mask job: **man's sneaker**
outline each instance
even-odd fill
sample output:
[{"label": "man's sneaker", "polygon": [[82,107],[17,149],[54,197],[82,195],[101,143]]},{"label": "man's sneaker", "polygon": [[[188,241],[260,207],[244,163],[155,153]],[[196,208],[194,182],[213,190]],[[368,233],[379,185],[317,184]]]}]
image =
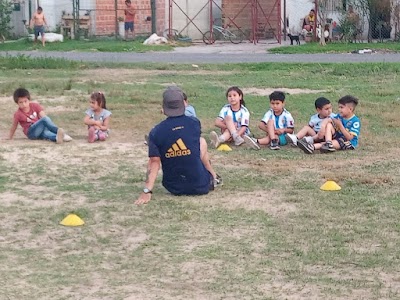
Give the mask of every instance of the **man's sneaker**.
[{"label": "man's sneaker", "polygon": [[278,142],[274,140],[273,142],[272,140],[269,148],[272,150],[279,150],[280,148],[279,144]]},{"label": "man's sneaker", "polygon": [[307,154],[313,154],[315,149],[314,145],[313,144],[309,144],[304,138],[300,140],[298,140],[297,145],[297,146]]},{"label": "man's sneaker", "polygon": [[88,142],[91,143],[95,142],[96,138],[95,128],[94,127],[90,127],[88,131]]},{"label": "man's sneaker", "polygon": [[148,145],[149,139],[149,137],[146,133],[144,136],[145,141],[144,142],[145,145]]},{"label": "man's sneaker", "polygon": [[210,137],[211,143],[214,148],[218,148],[218,147],[221,143],[221,142],[218,135],[215,131],[213,131],[210,133]]},{"label": "man's sneaker", "polygon": [[245,144],[245,140],[240,136],[237,136],[235,140],[234,141],[235,146],[239,146],[243,144],[244,142]]},{"label": "man's sneaker", "polygon": [[257,140],[249,136],[245,135],[244,134],[243,138],[246,144],[251,148],[255,150],[259,150],[261,149],[259,143],[258,145]]},{"label": "man's sneaker", "polygon": [[320,152],[324,153],[335,152],[336,150],[333,146],[332,142],[328,141],[326,143],[321,146],[320,151]]},{"label": "man's sneaker", "polygon": [[67,134],[64,133],[63,140],[65,142],[69,142],[73,140],[72,137]]},{"label": "man's sneaker", "polygon": [[294,134],[287,133],[286,135],[285,133],[285,139],[288,144],[292,145],[297,146],[298,139],[296,135]]},{"label": "man's sneaker", "polygon": [[214,188],[217,187],[219,187],[223,185],[223,181],[221,177],[217,174],[216,173],[216,178],[214,180]]},{"label": "man's sneaker", "polygon": [[62,128],[58,128],[56,138],[56,143],[58,144],[62,144],[64,140],[64,132]]}]

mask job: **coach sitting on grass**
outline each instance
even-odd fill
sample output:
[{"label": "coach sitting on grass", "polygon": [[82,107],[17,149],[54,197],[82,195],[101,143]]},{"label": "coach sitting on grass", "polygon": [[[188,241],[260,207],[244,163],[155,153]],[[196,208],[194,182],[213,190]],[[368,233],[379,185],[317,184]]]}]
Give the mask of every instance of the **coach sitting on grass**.
[{"label": "coach sitting on grass", "polygon": [[222,184],[222,180],[215,172],[210,164],[206,141],[201,136],[201,128],[200,121],[196,118],[185,116],[185,108],[183,92],[177,86],[171,86],[166,89],[163,94],[163,111],[167,118],[152,129],[149,135],[148,148],[149,158],[145,186],[135,204],[144,204],[151,201],[152,191],[161,164],[162,165],[163,177],[162,184],[171,194],[178,195],[199,195],[206,194],[216,186]]}]

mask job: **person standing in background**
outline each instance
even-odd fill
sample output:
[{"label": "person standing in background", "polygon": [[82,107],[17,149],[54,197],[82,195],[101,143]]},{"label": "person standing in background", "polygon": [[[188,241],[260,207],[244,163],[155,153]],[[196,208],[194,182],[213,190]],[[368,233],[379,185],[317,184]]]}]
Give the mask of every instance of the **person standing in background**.
[{"label": "person standing in background", "polygon": [[132,38],[133,40],[135,36],[134,29],[134,21],[136,13],[136,11],[134,7],[132,5],[131,0],[126,0],[125,3],[126,7],[124,11],[125,17],[125,40],[127,40],[129,36],[129,32],[131,32]]},{"label": "person standing in background", "polygon": [[44,31],[47,24],[43,11],[42,7],[39,6],[36,12],[33,16],[30,22],[30,28],[34,30],[34,42],[35,44],[40,33],[41,36],[42,42],[43,47],[45,47],[45,35]]}]

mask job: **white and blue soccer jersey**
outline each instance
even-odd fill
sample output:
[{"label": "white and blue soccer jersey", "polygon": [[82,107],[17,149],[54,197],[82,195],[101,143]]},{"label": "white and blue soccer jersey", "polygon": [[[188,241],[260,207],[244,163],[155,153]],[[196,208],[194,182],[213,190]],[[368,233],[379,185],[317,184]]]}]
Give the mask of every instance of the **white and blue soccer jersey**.
[{"label": "white and blue soccer jersey", "polygon": [[242,105],[241,106],[240,110],[236,111],[233,111],[230,105],[231,104],[228,104],[224,105],[219,114],[218,117],[224,120],[227,115],[231,116],[233,121],[236,125],[237,130],[240,130],[242,126],[246,127],[245,135],[250,135],[250,131],[248,127],[249,125],[250,117],[250,113],[246,107]]},{"label": "white and blue soccer jersey", "polygon": [[[359,146],[358,145],[358,138],[360,133],[361,125],[360,119],[355,115],[348,119],[345,119],[339,115],[337,115],[337,119],[341,120],[342,123],[346,130],[351,133],[354,137],[350,140],[350,143],[355,147]],[[345,138],[342,132],[341,132],[337,130],[335,135],[335,139],[342,138],[346,139]]]},{"label": "white and blue soccer jersey", "polygon": [[[321,118],[320,119],[319,114],[315,114],[311,116],[310,120],[308,125],[312,128],[313,128],[315,132],[319,132],[320,131],[322,122],[327,118]],[[336,116],[336,114],[335,113],[331,113],[329,117],[330,118],[335,118]]]},{"label": "white and blue soccer jersey", "polygon": [[288,112],[285,108],[282,113],[278,116],[275,115],[272,109],[269,109],[265,114],[261,121],[267,124],[269,120],[273,120],[275,128],[275,129],[294,128],[294,120],[290,112]]}]

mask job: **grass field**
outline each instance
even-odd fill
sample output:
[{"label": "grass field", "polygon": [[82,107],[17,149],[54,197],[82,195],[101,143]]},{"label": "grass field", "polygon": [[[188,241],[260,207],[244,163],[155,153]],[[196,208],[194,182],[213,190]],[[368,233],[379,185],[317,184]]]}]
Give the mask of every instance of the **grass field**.
[{"label": "grass field", "polygon": [[[7,58],[0,58],[0,101],[3,111],[0,121],[0,262],[2,270],[0,281],[0,299],[398,299],[400,295],[400,266],[399,262],[400,228],[398,219],[400,207],[400,152],[398,145],[400,130],[399,112],[400,106],[399,64],[272,64],[200,65],[198,69],[188,65],[129,65],[124,68],[98,65],[93,68],[57,60],[31,60],[19,57],[9,62]],[[224,186],[208,195],[197,197],[174,197],[166,193],[158,178],[152,201],[146,206],[136,207],[133,203],[143,187],[147,158],[142,136],[164,117],[160,114],[162,90],[170,84],[178,84],[185,90],[202,123],[204,135],[207,139],[219,110],[226,103],[225,90],[232,85],[243,87],[247,107],[252,112],[250,126],[255,136],[262,136],[256,126],[268,107],[267,95],[274,89],[287,90],[287,108],[294,116],[297,130],[305,125],[314,110],[313,104],[316,97],[323,95],[335,102],[343,95],[352,94],[361,99],[356,111],[363,123],[359,150],[328,155],[306,155],[296,148],[284,147],[279,151],[264,150],[254,151],[242,147],[230,152],[210,150],[214,167],[224,180]],[[19,128],[15,140],[5,140],[16,106],[11,97],[13,90],[19,86],[27,87],[52,118],[75,139],[61,146],[45,141],[28,141]],[[86,140],[87,131],[82,121],[90,93],[99,90],[106,92],[108,109],[113,112],[111,138],[104,143],[88,144]],[[72,212],[81,216],[87,224],[77,229],[60,226],[62,218]],[[328,179],[335,180],[343,189],[339,192],[324,192],[318,189]],[[33,69],[39,64],[45,69]]]},{"label": "grass field", "polygon": [[[4,43],[0,43],[0,51],[33,51],[31,50],[40,51],[69,51],[92,52],[137,52],[160,51],[168,51],[174,48],[172,45],[143,45],[145,38],[139,37],[134,41],[125,41],[113,38],[88,40],[71,40],[67,39],[63,42],[47,43],[45,47],[42,46],[40,41],[36,44],[26,39]],[[185,43],[180,43],[179,46],[185,46]]]},{"label": "grass field", "polygon": [[[34,44],[26,39],[13,42],[0,43],[0,51],[67,51],[90,52],[138,52],[161,51],[171,51],[175,46],[184,47],[189,46],[189,43],[179,42],[166,45],[143,45],[144,37],[138,37],[134,42],[130,41],[117,40],[114,38],[110,38],[87,40],[71,40],[67,39],[62,43],[46,43],[46,47],[42,47],[40,43]],[[299,46],[278,46],[268,50],[268,52],[278,54],[300,54],[304,53],[308,54],[317,53],[347,53],[364,49],[372,49],[378,52],[400,52],[400,43],[396,42],[372,43],[351,43],[333,42],[329,43],[325,46],[320,46],[317,42],[309,43],[303,43]],[[240,44],[237,48],[240,49]]]}]

